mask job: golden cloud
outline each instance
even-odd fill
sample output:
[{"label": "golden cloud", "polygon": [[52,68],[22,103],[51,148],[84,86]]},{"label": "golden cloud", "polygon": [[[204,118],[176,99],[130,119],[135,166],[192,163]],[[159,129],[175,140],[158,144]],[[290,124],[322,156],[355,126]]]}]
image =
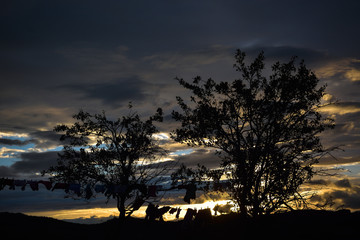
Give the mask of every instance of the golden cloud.
[{"label": "golden cloud", "polygon": [[317,69],[316,74],[321,78],[327,78],[332,77],[338,74],[341,74],[351,81],[360,81],[360,69],[356,68],[355,65],[356,64],[360,63],[360,59],[348,58],[347,59],[343,59],[331,62],[324,66]]},{"label": "golden cloud", "polygon": [[351,113],[355,113],[360,112],[360,105],[357,103],[338,103],[340,104],[335,104],[326,106],[320,109],[320,112],[326,113],[330,115],[334,114],[339,115],[343,115]]}]

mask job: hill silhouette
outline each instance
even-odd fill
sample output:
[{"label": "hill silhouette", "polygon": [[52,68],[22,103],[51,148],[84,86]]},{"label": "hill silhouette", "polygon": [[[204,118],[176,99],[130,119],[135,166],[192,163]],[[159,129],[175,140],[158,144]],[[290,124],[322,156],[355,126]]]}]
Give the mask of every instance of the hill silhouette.
[{"label": "hill silhouette", "polygon": [[247,237],[258,238],[264,237],[268,238],[272,237],[278,239],[306,239],[330,237],[332,239],[354,237],[359,235],[360,212],[351,213],[345,210],[341,211],[319,211],[310,210],[306,211],[297,211],[286,213],[276,214],[250,219],[245,219],[236,214],[225,215],[214,217],[210,220],[205,222],[201,221],[186,222],[182,221],[174,222],[150,222],[143,219],[130,218],[125,223],[121,223],[115,218],[106,222],[98,224],[83,224],[71,223],[45,217],[38,217],[30,216],[19,213],[0,213],[0,222],[2,239],[50,239],[111,239],[115,238],[120,239],[144,239],[148,238],[173,239],[230,239],[235,237],[239,239]]}]

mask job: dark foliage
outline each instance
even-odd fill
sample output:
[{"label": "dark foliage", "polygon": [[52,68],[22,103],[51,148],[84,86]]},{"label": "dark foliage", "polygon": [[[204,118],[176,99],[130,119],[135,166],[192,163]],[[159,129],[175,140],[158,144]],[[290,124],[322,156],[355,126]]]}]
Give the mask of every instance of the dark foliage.
[{"label": "dark foliage", "polygon": [[[272,73],[269,77],[264,76],[264,54],[260,53],[256,59],[249,65],[245,65],[245,53],[238,50],[236,54],[234,67],[239,73],[239,78],[231,82],[222,81],[218,83],[212,79],[205,81],[200,77],[195,77],[192,83],[178,78],[179,84],[190,91],[192,95],[188,102],[177,96],[178,105],[182,108],[180,112],[173,111],[173,118],[181,123],[181,127],[175,130],[172,135],[175,140],[193,147],[209,147],[217,149],[221,162],[218,171],[204,171],[203,167],[193,171],[195,175],[202,174],[203,180],[219,181],[221,175],[225,175],[231,185],[230,192],[233,199],[242,214],[255,216],[276,211],[282,208],[292,209],[305,205],[306,201],[298,191],[301,184],[312,178],[315,172],[312,166],[323,156],[329,152],[322,147],[319,134],[325,130],[334,127],[334,121],[321,115],[319,110],[323,105],[322,98],[325,93],[326,86],[317,87],[319,81],[313,72],[306,67],[303,61],[297,65],[295,56],[287,63],[275,63],[272,67]],[[177,176],[173,175],[175,180],[183,178],[188,172],[180,169]],[[199,178],[195,176],[191,181]]]},{"label": "dark foliage", "polygon": [[105,193],[109,200],[112,196],[116,200],[121,219],[131,215],[133,211],[138,209],[144,201],[149,197],[147,193],[147,186],[156,184],[161,181],[166,172],[170,169],[170,163],[164,163],[157,161],[166,153],[153,138],[153,134],[158,132],[153,122],[162,122],[162,111],[159,107],[156,114],[144,121],[140,119],[139,115],[131,110],[132,106],[129,106],[129,114],[115,120],[108,119],[104,112],[101,114],[91,114],[87,112],[81,111],[73,117],[76,121],[72,126],[62,125],[55,126],[55,131],[64,133],[61,138],[65,145],[61,154],[59,154],[58,165],[52,167],[43,173],[50,174],[52,180],[72,184],[81,184],[84,189],[80,192],[83,198],[88,199],[92,196],[92,192],[95,184],[101,184],[105,185],[107,190]]}]

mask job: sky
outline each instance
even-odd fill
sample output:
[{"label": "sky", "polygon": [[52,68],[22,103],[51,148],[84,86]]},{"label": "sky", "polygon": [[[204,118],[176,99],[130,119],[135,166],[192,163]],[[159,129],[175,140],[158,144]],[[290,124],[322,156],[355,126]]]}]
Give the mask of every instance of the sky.
[{"label": "sky", "polygon": [[[318,177],[303,187],[308,190],[317,189],[319,194],[317,200],[322,201],[331,196],[337,208],[342,206],[354,210],[360,210],[360,36],[359,1],[258,0],[170,1],[110,1],[4,0],[0,9],[0,177],[20,179],[40,179],[39,172],[56,163],[57,153],[62,149],[58,133],[53,132],[53,127],[59,123],[72,124],[72,115],[83,109],[95,114],[105,110],[108,116],[120,117],[124,114],[130,100],[138,113],[145,118],[154,113],[159,106],[164,110],[165,120],[159,127],[164,144],[169,151],[169,157],[194,167],[198,162],[212,168],[217,167],[219,162],[211,149],[193,149],[174,143],[168,136],[176,125],[171,118],[171,111],[177,108],[175,96],[188,94],[173,78],[178,77],[190,80],[196,76],[222,81],[231,81],[238,77],[233,67],[235,50],[240,49],[246,52],[250,61],[263,50],[266,58],[266,70],[271,71],[271,64],[276,61],[287,62],[293,56],[303,59],[308,67],[314,71],[322,84],[327,84],[327,97],[338,100],[338,104],[324,109],[323,113],[333,117],[337,126],[333,131],[322,134],[324,146],[341,146],[341,150],[333,152],[334,157],[320,162],[319,167],[337,170],[338,175]],[[71,209],[90,209],[113,206],[104,204],[104,198],[99,197],[89,202],[64,198],[64,192],[40,190],[39,192],[0,190],[0,211],[25,212],[40,212]]]}]

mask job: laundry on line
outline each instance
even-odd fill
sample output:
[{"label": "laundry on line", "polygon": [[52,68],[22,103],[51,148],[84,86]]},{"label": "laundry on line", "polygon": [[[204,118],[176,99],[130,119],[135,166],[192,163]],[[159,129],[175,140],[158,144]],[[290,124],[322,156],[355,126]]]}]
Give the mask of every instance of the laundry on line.
[{"label": "laundry on line", "polygon": [[67,193],[74,193],[80,197],[84,193],[85,198],[89,199],[93,196],[93,192],[98,193],[102,193],[107,196],[119,194],[125,194],[132,191],[132,190],[136,189],[143,193],[149,197],[158,197],[157,193],[160,191],[166,191],[176,189],[185,189],[186,193],[184,199],[185,202],[190,203],[190,199],[195,199],[195,192],[197,189],[194,184],[185,184],[175,187],[174,186],[168,189],[164,189],[162,185],[151,185],[147,186],[143,184],[126,185],[118,184],[96,184],[91,187],[90,184],[83,186],[77,183],[66,183],[58,182],[54,183],[50,181],[42,180],[37,181],[33,180],[21,180],[5,178],[0,178],[0,190],[6,189],[7,185],[9,190],[15,190],[18,186],[23,192],[28,184],[33,191],[39,191],[39,184],[43,184],[47,190],[53,191],[58,189],[63,190]]}]

